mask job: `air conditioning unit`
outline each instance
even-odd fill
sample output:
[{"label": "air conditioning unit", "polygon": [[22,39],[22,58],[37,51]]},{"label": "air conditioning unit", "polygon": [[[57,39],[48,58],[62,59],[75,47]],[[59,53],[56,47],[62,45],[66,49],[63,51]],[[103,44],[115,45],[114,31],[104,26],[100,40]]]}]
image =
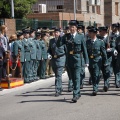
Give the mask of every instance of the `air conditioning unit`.
[{"label": "air conditioning unit", "polygon": [[98,6],[102,5],[101,4],[101,0],[95,0],[95,4]]},{"label": "air conditioning unit", "polygon": [[95,0],[89,0],[89,5],[91,6],[95,5]]},{"label": "air conditioning unit", "polygon": [[38,7],[39,12],[42,13],[46,13],[46,4],[39,4]]}]

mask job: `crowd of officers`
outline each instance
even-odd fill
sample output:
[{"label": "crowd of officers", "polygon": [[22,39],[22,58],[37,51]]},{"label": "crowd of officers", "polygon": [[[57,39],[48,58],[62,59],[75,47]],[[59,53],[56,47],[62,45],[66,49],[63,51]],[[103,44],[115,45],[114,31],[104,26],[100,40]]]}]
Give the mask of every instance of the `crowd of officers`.
[{"label": "crowd of officers", "polygon": [[26,28],[20,31],[17,31],[16,35],[11,35],[10,40],[6,35],[7,30],[7,26],[2,25],[0,29],[1,33],[0,34],[0,79],[6,77],[6,56],[9,50],[10,56],[9,65],[11,69],[12,75],[13,77],[17,75],[23,77],[25,83],[29,83],[40,79],[44,79],[49,76],[53,76],[55,73],[55,97],[60,96],[63,90],[62,85],[62,74],[65,68],[67,72],[69,80],[68,83],[68,91],[71,92],[73,91],[73,97],[72,101],[75,102],[81,97],[80,89],[83,89],[84,82],[85,76],[85,67],[88,67],[90,75],[89,82],[90,85],[93,85],[93,90],[92,95],[95,96],[97,95],[100,80],[102,75],[104,82],[104,86],[103,88],[106,93],[110,87],[109,80],[114,72],[115,78],[115,84],[116,88],[120,88],[120,34],[119,30],[120,26],[119,23],[115,23],[110,26],[102,26],[97,28],[93,26],[86,27],[86,32],[84,26],[79,24],[79,22],[75,20],[71,20],[69,23],[69,27],[66,27],[63,32],[61,29],[54,28],[51,30],[46,27],[42,28],[38,28],[37,30]]}]

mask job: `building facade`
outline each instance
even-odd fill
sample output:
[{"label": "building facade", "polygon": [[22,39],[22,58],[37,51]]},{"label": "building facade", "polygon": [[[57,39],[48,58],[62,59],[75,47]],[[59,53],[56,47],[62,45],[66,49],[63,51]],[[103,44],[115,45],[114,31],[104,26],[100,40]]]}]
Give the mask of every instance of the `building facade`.
[{"label": "building facade", "polygon": [[105,20],[105,24],[108,25],[113,23],[120,22],[120,0],[105,0],[104,3],[105,1],[104,10],[105,14],[104,18]]},{"label": "building facade", "polygon": [[[115,22],[119,22],[120,20],[120,0],[76,0],[76,14],[77,12],[76,19],[79,21],[86,23],[96,23],[99,25],[107,25]],[[68,20],[74,19],[74,0],[37,0],[39,1],[35,4],[34,4],[32,8],[34,13],[30,15],[28,15],[28,18],[35,18],[41,20],[51,20],[49,19],[58,20],[65,20],[70,21]],[[43,3],[45,6],[44,8],[42,5]]]}]

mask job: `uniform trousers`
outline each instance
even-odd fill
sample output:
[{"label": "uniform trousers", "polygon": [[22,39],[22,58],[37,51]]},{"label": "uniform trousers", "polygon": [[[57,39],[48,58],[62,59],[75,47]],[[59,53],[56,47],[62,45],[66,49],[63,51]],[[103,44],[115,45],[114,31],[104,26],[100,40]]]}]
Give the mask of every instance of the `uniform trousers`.
[{"label": "uniform trousers", "polygon": [[102,59],[101,57],[98,61],[97,59],[97,62],[94,62],[93,59],[89,59],[90,61],[89,69],[92,81],[93,87],[93,91],[96,91],[97,93],[100,79],[100,72],[102,64]]},{"label": "uniform trousers", "polygon": [[53,71],[55,74],[55,91],[59,93],[62,91],[62,76],[64,66],[63,68],[63,66],[59,67],[56,67],[52,66]]}]

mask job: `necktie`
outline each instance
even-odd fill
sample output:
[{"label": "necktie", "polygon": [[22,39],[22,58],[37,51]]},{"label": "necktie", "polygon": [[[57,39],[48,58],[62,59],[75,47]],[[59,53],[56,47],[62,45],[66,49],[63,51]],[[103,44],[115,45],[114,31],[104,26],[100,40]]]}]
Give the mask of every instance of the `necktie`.
[{"label": "necktie", "polygon": [[72,39],[74,39],[74,35],[73,34],[71,35]]},{"label": "necktie", "polygon": [[55,42],[57,43],[58,38],[55,38]]},{"label": "necktie", "polygon": [[92,46],[94,44],[94,40],[91,40]]}]

